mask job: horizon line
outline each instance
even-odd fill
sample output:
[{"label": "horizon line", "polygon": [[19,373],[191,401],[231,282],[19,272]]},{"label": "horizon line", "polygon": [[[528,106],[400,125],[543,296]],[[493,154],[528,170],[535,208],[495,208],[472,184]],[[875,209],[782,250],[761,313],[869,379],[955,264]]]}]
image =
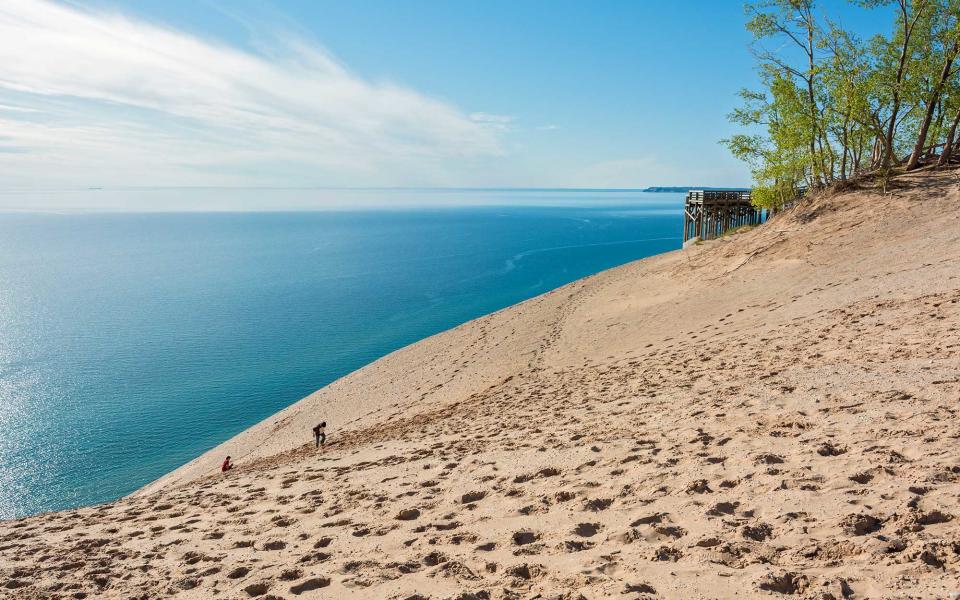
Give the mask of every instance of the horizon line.
[{"label": "horizon line", "polygon": [[233,185],[229,186],[171,185],[158,185],[154,186],[104,186],[37,188],[0,188],[0,193],[53,192],[121,191],[174,190],[313,190],[336,191],[372,191],[465,192],[502,192],[525,191],[556,192],[644,192],[652,188],[686,188],[695,190],[726,189],[749,190],[750,186],[698,186],[676,185],[656,185],[626,188],[612,187],[521,187],[514,186],[496,187],[487,187],[467,186],[463,187],[447,186],[440,187],[420,186],[280,186],[273,185],[253,186]]}]

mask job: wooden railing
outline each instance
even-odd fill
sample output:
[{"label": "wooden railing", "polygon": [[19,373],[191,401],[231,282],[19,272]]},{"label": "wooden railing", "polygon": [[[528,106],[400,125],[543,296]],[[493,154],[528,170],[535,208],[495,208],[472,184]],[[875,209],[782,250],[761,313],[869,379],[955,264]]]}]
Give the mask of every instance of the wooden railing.
[{"label": "wooden railing", "polygon": [[731,203],[745,203],[749,204],[751,201],[751,192],[748,190],[690,190],[687,195],[687,202],[700,203],[704,202]]}]

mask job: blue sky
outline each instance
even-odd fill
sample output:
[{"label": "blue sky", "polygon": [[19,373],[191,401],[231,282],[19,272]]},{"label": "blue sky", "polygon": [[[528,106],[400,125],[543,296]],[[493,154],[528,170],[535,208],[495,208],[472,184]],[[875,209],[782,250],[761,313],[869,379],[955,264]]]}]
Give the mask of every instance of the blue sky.
[{"label": "blue sky", "polygon": [[[0,179],[6,188],[149,186],[285,186],[640,187],[650,185],[749,185],[749,174],[717,141],[733,132],[725,117],[737,103],[737,89],[756,84],[742,4],[736,1],[440,1],[408,0],[231,2],[183,0],[91,1],[5,0],[0,7]],[[886,12],[861,10],[838,0],[821,3],[821,8],[859,31],[870,32],[889,20]]]}]

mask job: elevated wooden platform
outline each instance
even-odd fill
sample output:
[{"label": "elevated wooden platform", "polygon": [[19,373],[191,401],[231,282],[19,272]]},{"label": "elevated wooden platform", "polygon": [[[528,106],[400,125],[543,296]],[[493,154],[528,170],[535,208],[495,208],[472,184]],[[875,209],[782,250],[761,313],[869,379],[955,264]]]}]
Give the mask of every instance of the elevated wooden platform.
[{"label": "elevated wooden platform", "polygon": [[753,206],[751,202],[751,192],[747,190],[691,190],[687,194],[685,203],[683,243],[694,238],[706,240],[718,237],[728,230],[745,225],[754,225],[764,222],[764,211]]}]

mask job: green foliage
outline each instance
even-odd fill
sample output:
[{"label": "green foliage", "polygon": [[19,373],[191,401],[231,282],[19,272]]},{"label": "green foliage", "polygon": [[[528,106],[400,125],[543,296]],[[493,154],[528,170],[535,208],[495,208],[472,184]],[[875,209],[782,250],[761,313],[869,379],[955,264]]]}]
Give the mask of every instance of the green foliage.
[{"label": "green foliage", "polygon": [[753,197],[759,206],[774,207],[795,201],[801,188],[817,189],[882,170],[889,174],[895,165],[918,166],[920,161],[908,161],[905,156],[930,154],[930,147],[947,140],[960,122],[960,80],[956,63],[960,48],[960,0],[857,0],[859,6],[889,12],[891,25],[888,35],[878,35],[864,41],[832,20],[810,0],[762,0],[746,6],[746,27],[753,37],[752,48],[763,89],[740,91],[741,104],[728,117],[745,131],[722,141],[734,156],[750,164],[755,186]]}]

